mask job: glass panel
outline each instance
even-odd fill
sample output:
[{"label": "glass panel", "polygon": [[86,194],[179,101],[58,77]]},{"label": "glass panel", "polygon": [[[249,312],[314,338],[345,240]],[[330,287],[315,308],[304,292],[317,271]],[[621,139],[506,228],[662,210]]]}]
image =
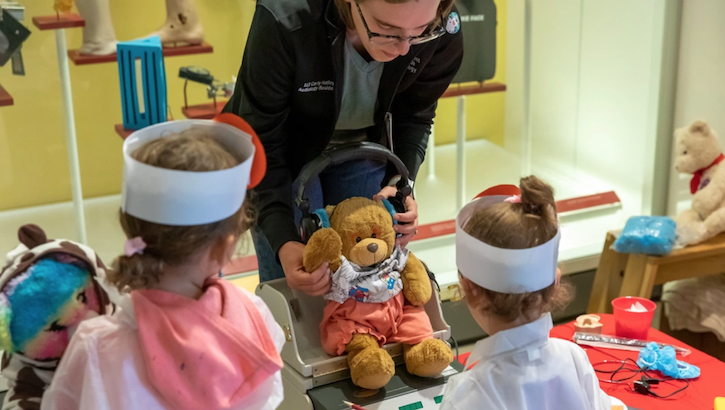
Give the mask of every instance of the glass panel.
[{"label": "glass panel", "polygon": [[[521,176],[535,174],[552,185],[560,205],[562,225],[561,263],[577,261],[577,270],[594,269],[608,230],[620,229],[629,216],[665,212],[671,129],[658,125],[673,120],[666,107],[673,105],[674,72],[669,54],[676,52],[676,42],[665,42],[665,32],[675,29],[674,11],[655,1],[632,3],[624,1],[605,2],[556,0],[538,1],[511,0],[496,3],[496,73],[482,84],[505,83],[505,92],[441,99],[435,126],[435,148],[430,148],[416,187],[422,224],[452,220],[461,202],[467,202],[479,192],[495,184],[517,184]],[[449,281],[456,281],[453,240],[451,236],[437,241],[446,245],[434,246],[413,242],[411,248],[424,254]],[[462,10],[464,35],[476,13]],[[456,166],[464,161],[465,188],[461,191]],[[481,46],[468,40],[466,48]],[[460,128],[460,119],[465,119],[465,133]],[[455,147],[465,137],[466,145]]]}]

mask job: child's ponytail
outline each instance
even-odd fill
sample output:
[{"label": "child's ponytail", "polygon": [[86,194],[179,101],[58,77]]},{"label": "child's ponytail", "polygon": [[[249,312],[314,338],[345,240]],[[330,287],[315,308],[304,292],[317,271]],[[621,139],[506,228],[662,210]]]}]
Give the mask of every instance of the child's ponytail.
[{"label": "child's ponytail", "polygon": [[145,254],[134,254],[130,256],[122,255],[116,258],[113,263],[112,270],[108,272],[107,277],[109,282],[114,284],[120,290],[146,288],[157,283],[159,276],[163,270],[163,262],[146,252]]}]

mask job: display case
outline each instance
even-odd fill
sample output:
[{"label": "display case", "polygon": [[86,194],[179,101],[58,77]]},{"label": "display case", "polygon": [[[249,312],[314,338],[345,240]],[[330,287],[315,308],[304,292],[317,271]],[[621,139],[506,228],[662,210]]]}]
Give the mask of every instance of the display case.
[{"label": "display case", "polygon": [[[458,112],[458,124],[447,125],[457,129],[456,144],[430,146],[427,159],[416,182],[416,195],[423,232],[443,233],[413,242],[410,246],[438,274],[440,284],[457,284],[453,231],[455,215],[461,204],[492,185],[506,183],[517,184],[520,177],[534,173],[555,188],[561,220],[562,238],[559,261],[565,274],[596,268],[607,230],[620,228],[630,215],[665,214],[667,206],[680,5],[678,1],[551,1],[508,0],[506,10],[499,9],[498,36],[505,35],[505,72],[496,74],[498,80],[506,84],[503,100],[504,125],[502,134],[470,135],[479,131],[469,128],[462,132],[460,122],[471,124],[471,117],[483,117],[492,122],[499,120],[471,101],[473,97],[453,97],[451,102],[442,102],[438,110],[449,108]],[[463,168],[464,186],[454,170],[456,166]],[[436,123],[435,137],[442,133],[441,124]],[[430,173],[432,157],[435,169]]]},{"label": "display case", "polygon": [[[494,59],[481,59],[485,72],[478,83],[453,84],[440,101],[427,155],[414,184],[421,225],[417,239],[409,245],[438,275],[442,284],[457,284],[453,244],[454,220],[458,209],[473,196],[493,184],[516,183],[522,175],[535,174],[555,186],[562,223],[561,265],[565,273],[595,268],[606,230],[620,228],[628,216],[667,212],[668,200],[672,121],[681,1],[507,0],[484,0],[480,9],[470,0],[461,11],[464,31],[468,24],[488,24],[477,32],[489,37],[493,26],[496,41],[467,39],[467,51],[480,47],[496,54]],[[69,51],[67,99],[63,77],[59,76],[59,62],[54,30],[39,30],[30,24],[31,18],[53,15],[52,5],[26,1],[26,23],[34,33],[23,46],[27,76],[15,77],[0,71],[0,84],[12,95],[14,106],[0,107],[0,249],[10,249],[17,244],[16,232],[21,223],[34,222],[43,226],[50,236],[78,239],[78,199],[71,203],[73,186],[81,187],[88,242],[108,262],[120,253],[124,239],[117,222],[122,165],[121,150],[123,127],[117,65],[113,57],[77,60],[82,44],[82,27],[65,27]],[[201,66],[226,82],[237,72],[254,10],[253,1],[218,8],[199,1],[200,18],[215,23],[206,25],[207,36],[194,55],[164,49],[170,118],[212,117],[226,102],[220,97],[216,104],[202,86],[186,84],[179,74],[181,67]],[[117,39],[125,42],[151,33],[164,18],[164,2],[133,1],[110,4]],[[254,276],[256,265],[250,240],[243,255],[230,266],[229,272]],[[68,162],[70,146],[66,141],[69,116],[76,128],[78,173],[72,174]],[[63,108],[69,103],[75,108],[70,116]]]}]

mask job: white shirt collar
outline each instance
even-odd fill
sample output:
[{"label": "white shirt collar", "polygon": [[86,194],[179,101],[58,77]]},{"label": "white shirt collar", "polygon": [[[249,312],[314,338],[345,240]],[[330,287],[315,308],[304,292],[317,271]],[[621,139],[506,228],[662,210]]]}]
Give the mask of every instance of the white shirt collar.
[{"label": "white shirt collar", "polygon": [[131,328],[136,329],[137,325],[135,315],[135,311],[132,298],[130,293],[122,293],[117,302],[117,307],[118,311],[116,315],[120,321],[130,326]]},{"label": "white shirt collar", "polygon": [[[499,332],[477,342],[467,361],[467,366],[473,365],[476,362],[489,359],[493,357],[527,348],[536,351],[548,341],[549,333],[553,326],[553,321],[550,313],[546,313],[536,320],[527,324]],[[539,357],[530,351],[529,356],[531,360]]]}]

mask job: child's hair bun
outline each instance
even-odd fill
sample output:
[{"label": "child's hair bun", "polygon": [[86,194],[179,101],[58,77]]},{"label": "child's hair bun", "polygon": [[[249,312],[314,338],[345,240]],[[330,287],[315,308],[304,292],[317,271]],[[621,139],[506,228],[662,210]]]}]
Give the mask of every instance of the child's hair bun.
[{"label": "child's hair bun", "polygon": [[541,217],[548,222],[556,222],[556,203],[554,197],[553,188],[535,176],[528,176],[520,180],[521,202],[525,214]]}]

